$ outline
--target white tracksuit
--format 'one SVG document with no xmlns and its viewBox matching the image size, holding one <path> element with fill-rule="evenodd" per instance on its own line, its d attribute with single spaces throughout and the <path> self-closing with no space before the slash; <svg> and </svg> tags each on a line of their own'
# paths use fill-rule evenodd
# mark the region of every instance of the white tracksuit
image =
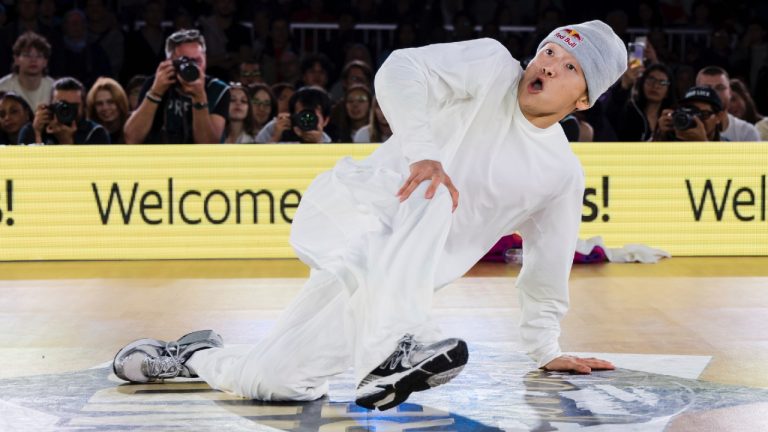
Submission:
<svg viewBox="0 0 768 432">
<path fill-rule="evenodd" d="M 327 393 L 327 379 L 354 364 L 358 381 L 392 353 L 401 335 L 412 332 L 421 340 L 435 340 L 439 332 L 429 323 L 433 292 L 465 274 L 500 237 L 519 230 L 525 241 L 523 267 L 517 282 L 522 309 L 521 336 L 528 353 L 542 366 L 559 355 L 559 322 L 568 307 L 568 278 L 578 235 L 582 206 L 583 172 L 558 123 L 544 130 L 534 126 L 522 116 L 517 99 L 517 85 L 523 70 L 502 45 L 490 38 L 394 51 L 376 75 L 376 95 L 395 134 L 366 159 L 357 162 L 345 157 L 331 170 L 318 176 L 304 195 L 292 224 L 291 243 L 301 260 L 313 268 L 302 291 L 283 314 L 268 337 L 252 347 L 237 347 L 205 350 L 195 354 L 188 364 L 213 387 L 260 400 L 313 400 Z M 443 185 L 432 200 L 425 199 L 426 181 L 402 204 L 395 195 L 409 174 L 409 163 L 427 159 L 440 161 L 460 193 L 458 209 L 451 213 L 451 197 Z"/>
</svg>

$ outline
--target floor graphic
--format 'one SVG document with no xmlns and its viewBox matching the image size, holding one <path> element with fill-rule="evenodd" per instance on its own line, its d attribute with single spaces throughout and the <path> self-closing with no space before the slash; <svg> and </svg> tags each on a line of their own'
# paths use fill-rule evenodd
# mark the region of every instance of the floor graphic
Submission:
<svg viewBox="0 0 768 432">
<path fill-rule="evenodd" d="M 93 369 L 69 373 L 0 380 L 0 430 L 29 431 L 150 431 L 164 430 L 202 431 L 215 430 L 238 431 L 343 431 L 347 432 L 444 431 L 663 431 L 675 416 L 768 402 L 768 389 L 730 386 L 696 380 L 709 361 L 709 357 L 618 354 L 599 354 L 617 363 L 619 370 L 585 375 L 547 373 L 535 370 L 533 363 L 510 344 L 476 344 L 471 346 L 470 361 L 462 374 L 449 384 L 434 390 L 415 394 L 397 409 L 384 412 L 371 412 L 354 405 L 354 389 L 351 371 L 333 379 L 329 396 L 311 403 L 265 403 L 243 399 L 210 389 L 205 383 L 192 380 L 146 385 L 126 385 L 113 376 L 107 363 Z"/>
</svg>

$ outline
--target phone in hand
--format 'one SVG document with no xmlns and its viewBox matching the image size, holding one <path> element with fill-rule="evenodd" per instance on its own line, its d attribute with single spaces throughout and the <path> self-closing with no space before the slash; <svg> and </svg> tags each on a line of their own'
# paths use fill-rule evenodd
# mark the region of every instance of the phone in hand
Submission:
<svg viewBox="0 0 768 432">
<path fill-rule="evenodd" d="M 630 68 L 641 66 L 643 63 L 647 38 L 644 36 L 639 36 L 632 42 L 628 43 L 628 62 Z"/>
</svg>

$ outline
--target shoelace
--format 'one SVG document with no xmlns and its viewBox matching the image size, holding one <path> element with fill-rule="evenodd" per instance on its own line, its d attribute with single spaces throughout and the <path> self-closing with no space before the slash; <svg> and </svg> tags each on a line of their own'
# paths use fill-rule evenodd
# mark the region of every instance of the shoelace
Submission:
<svg viewBox="0 0 768 432">
<path fill-rule="evenodd" d="M 405 359 L 409 358 L 412 352 L 420 346 L 414 340 L 414 336 L 411 334 L 406 334 L 399 342 L 397 350 L 384 362 L 383 367 L 387 367 L 392 370 L 396 369 L 399 364 Z"/>
<path fill-rule="evenodd" d="M 165 350 L 169 355 L 156 358 L 147 358 L 146 362 L 148 375 L 152 377 L 163 378 L 172 378 L 177 377 L 182 370 L 182 365 L 178 358 L 179 346 L 177 342 L 173 341 L 166 344 Z"/>
</svg>

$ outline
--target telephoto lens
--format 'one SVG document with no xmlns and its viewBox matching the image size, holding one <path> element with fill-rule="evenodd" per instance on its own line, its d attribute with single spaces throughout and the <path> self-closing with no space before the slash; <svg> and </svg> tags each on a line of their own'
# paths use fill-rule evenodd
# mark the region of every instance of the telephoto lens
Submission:
<svg viewBox="0 0 768 432">
<path fill-rule="evenodd" d="M 196 64 L 189 57 L 183 56 L 174 60 L 173 64 L 177 74 L 183 81 L 189 82 L 196 81 L 200 76 L 200 72 Z"/>
<path fill-rule="evenodd" d="M 299 128 L 303 131 L 309 131 L 316 130 L 318 126 L 319 120 L 317 114 L 312 110 L 306 109 L 297 113 L 292 116 L 292 125 Z"/>
</svg>

